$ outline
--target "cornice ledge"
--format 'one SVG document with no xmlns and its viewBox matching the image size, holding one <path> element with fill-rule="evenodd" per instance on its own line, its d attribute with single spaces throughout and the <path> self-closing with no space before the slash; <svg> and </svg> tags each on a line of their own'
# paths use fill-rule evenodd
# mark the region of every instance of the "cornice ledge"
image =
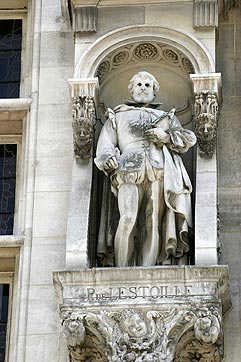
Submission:
<svg viewBox="0 0 241 362">
<path fill-rule="evenodd" d="M 9 99 L 0 99 L 0 111 L 8 111 L 27 110 L 29 109 L 32 101 L 32 98 L 13 98 Z"/>
<path fill-rule="evenodd" d="M 25 239 L 24 235 L 0 235 L 0 248 L 13 247 L 11 248 L 17 247 L 21 247 L 24 243 L 24 239 Z"/>
<path fill-rule="evenodd" d="M 98 97 L 99 87 L 99 82 L 97 77 L 92 77 L 94 78 L 72 78 L 68 79 L 69 86 L 71 98 L 80 97 L 92 97 L 96 100 L 97 95 Z"/>
<path fill-rule="evenodd" d="M 71 304 L 85 306 L 91 304 L 99 304 L 99 300 L 95 298 L 95 294 L 89 295 L 89 288 L 94 288 L 97 294 L 100 293 L 105 296 L 102 301 L 102 306 L 121 302 L 122 303 L 138 302 L 138 304 L 145 304 L 151 300 L 156 300 L 173 302 L 177 292 L 178 298 L 186 300 L 186 298 L 197 300 L 197 299 L 208 298 L 220 299 L 222 306 L 223 315 L 231 309 L 231 303 L 228 266 L 191 266 L 142 268 L 100 268 L 73 270 L 68 270 L 54 271 L 53 276 L 56 293 L 56 299 L 59 306 L 67 303 L 65 291 L 67 290 L 70 294 Z M 108 298 L 109 287 L 113 291 L 113 287 L 122 291 L 122 286 L 126 284 L 140 288 L 154 286 L 158 285 L 160 288 L 160 297 L 154 296 L 146 299 L 141 295 L 134 298 L 132 294 L 127 293 L 126 298 L 121 295 L 120 299 Z M 74 294 L 78 290 L 79 297 Z M 187 286 L 191 286 L 190 290 Z M 168 289 L 165 289 L 168 284 Z"/>
<path fill-rule="evenodd" d="M 15 121 L 22 121 L 25 116 L 26 116 L 31 104 L 32 100 L 32 98 L 14 98 L 10 99 L 0 99 L 0 121 L 10 121 L 8 120 Z"/>
</svg>

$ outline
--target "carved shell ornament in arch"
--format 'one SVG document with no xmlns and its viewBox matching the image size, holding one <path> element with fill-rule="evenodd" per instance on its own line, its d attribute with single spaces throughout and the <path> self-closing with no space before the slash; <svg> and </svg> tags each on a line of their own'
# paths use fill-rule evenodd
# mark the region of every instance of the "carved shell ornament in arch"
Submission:
<svg viewBox="0 0 241 362">
<path fill-rule="evenodd" d="M 142 62 L 157 63 L 164 64 L 173 67 L 178 68 L 187 75 L 195 72 L 194 68 L 192 64 L 188 58 L 181 52 L 165 44 L 154 42 L 142 42 L 144 43 L 131 44 L 124 47 L 118 49 L 110 53 L 100 64 L 96 72 L 96 75 L 99 79 L 100 85 L 107 79 L 109 74 L 114 72 L 121 67 L 125 67 L 133 64 Z"/>
</svg>

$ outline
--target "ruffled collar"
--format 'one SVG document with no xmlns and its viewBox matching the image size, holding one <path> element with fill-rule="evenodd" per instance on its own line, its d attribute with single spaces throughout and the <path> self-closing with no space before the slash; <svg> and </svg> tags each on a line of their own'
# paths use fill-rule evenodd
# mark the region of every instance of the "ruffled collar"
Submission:
<svg viewBox="0 0 241 362">
<path fill-rule="evenodd" d="M 157 109 L 163 104 L 161 103 L 140 103 L 133 101 L 126 100 L 124 104 L 128 106 L 134 107 L 137 108 L 148 108 Z"/>
</svg>

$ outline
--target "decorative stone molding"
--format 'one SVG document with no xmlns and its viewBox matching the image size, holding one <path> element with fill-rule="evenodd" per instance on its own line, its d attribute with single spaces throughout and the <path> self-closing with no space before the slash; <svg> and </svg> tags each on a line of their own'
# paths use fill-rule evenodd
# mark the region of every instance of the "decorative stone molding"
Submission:
<svg viewBox="0 0 241 362">
<path fill-rule="evenodd" d="M 193 24 L 194 28 L 218 27 L 218 4 L 216 0 L 198 0 L 194 2 L 193 15 Z"/>
<path fill-rule="evenodd" d="M 9 121 L 17 121 L 21 120 L 26 116 L 28 111 L 30 108 L 32 102 L 32 98 L 15 98 L 11 99 L 0 99 L 0 121 L 4 120 Z"/>
<path fill-rule="evenodd" d="M 76 32 L 96 32 L 97 30 L 97 7 L 95 6 L 81 6 L 79 7 L 73 7 L 73 15 L 72 13 L 73 19 L 73 31 Z"/>
<path fill-rule="evenodd" d="M 202 358 L 209 357 L 216 358 L 209 361 L 221 361 L 223 354 L 223 340 L 221 324 L 220 325 L 221 318 L 218 303 L 217 306 L 203 307 L 179 310 L 176 307 L 169 311 L 129 309 L 118 309 L 114 311 L 105 310 L 101 311 L 96 310 L 82 313 L 72 308 L 61 308 L 61 316 L 64 334 L 68 347 L 71 361 L 85 361 L 92 355 L 91 361 L 114 361 L 118 362 L 127 361 L 161 361 L 165 362 L 178 361 L 183 361 L 183 357 L 187 358 L 196 353 Z M 184 350 L 176 351 L 177 341 L 181 340 L 186 331 L 192 331 L 192 337 L 189 350 Z"/>
<path fill-rule="evenodd" d="M 96 78 L 92 79 L 70 79 L 69 82 L 72 100 L 72 105 L 73 123 L 72 121 L 73 131 L 74 152 L 75 158 L 88 159 L 91 157 L 91 153 L 93 141 L 94 134 L 95 118 L 95 110 L 96 88 L 98 84 L 98 80 Z"/>
<path fill-rule="evenodd" d="M 215 74 L 199 75 L 191 75 L 194 87 L 195 101 L 194 108 L 196 129 L 196 133 L 198 142 L 200 149 L 200 156 L 204 157 L 211 158 L 215 152 L 216 148 L 217 131 L 217 127 L 219 108 L 219 101 L 221 101 L 221 77 L 220 73 L 213 73 Z"/>
<path fill-rule="evenodd" d="M 199 361 L 208 361 L 221 362 L 223 357 L 222 315 L 230 309 L 231 305 L 227 271 L 226 267 L 184 267 L 127 268 L 109 269 L 105 268 L 70 271 L 54 272 L 54 283 L 63 331 L 69 351 L 70 361 L 74 362 L 87 360 L 95 362 L 102 361 L 137 361 L 190 362 L 199 356 Z"/>
<path fill-rule="evenodd" d="M 103 83 L 107 80 L 111 73 L 113 73 L 122 68 L 122 69 L 133 63 L 146 62 L 150 63 L 150 65 L 155 62 L 156 63 L 168 66 L 170 68 L 174 67 L 176 72 L 178 70 L 183 73 L 187 76 L 192 73 L 195 73 L 194 67 L 190 61 L 183 53 L 172 47 L 165 44 L 154 42 L 142 42 L 140 43 L 127 45 L 112 52 L 106 57 L 103 60 L 97 68 L 96 75 L 101 83 Z"/>
<path fill-rule="evenodd" d="M 84 4 L 83 2 L 79 2 L 79 3 L 74 0 L 68 1 L 70 0 L 61 0 L 62 15 L 67 22 L 72 28 L 74 32 L 97 32 L 97 14 L 98 10 L 95 2 L 91 3 Z"/>
<path fill-rule="evenodd" d="M 149 43 L 153 44 L 153 41 L 161 44 L 165 44 L 168 47 L 172 47 L 182 54 L 186 55 L 194 68 L 195 72 L 204 74 L 216 71 L 213 57 L 207 47 L 203 45 L 203 43 L 189 34 L 162 26 L 154 25 L 139 25 L 138 25 L 119 28 L 104 35 L 93 42 L 86 52 L 82 54 L 76 64 L 74 74 L 75 77 L 91 77 L 95 76 L 98 67 L 111 52 L 119 49 L 120 44 L 124 47 L 128 46 L 131 44 L 143 43 L 143 39 L 145 39 L 145 43 Z"/>
<path fill-rule="evenodd" d="M 94 101 L 92 97 L 74 97 L 73 102 L 73 120 L 72 124 L 73 128 L 74 153 L 76 158 L 86 159 L 90 158 L 93 141 L 94 130 L 95 120 L 95 112 Z"/>
</svg>

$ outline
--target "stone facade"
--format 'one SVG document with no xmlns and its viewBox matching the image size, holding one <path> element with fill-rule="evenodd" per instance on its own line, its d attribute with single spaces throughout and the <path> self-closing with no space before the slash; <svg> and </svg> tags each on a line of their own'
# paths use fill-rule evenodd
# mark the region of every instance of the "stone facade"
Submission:
<svg viewBox="0 0 241 362">
<path fill-rule="evenodd" d="M 241 26 L 240 11 L 234 3 L 226 2 L 232 8 L 225 17 L 220 19 L 218 48 L 217 59 L 217 69 L 222 72 L 223 92 L 223 102 L 220 113 L 218 132 L 218 168 L 219 172 L 218 193 L 219 219 L 220 264 L 229 264 L 231 289 L 234 309 L 227 315 L 224 326 L 226 331 L 225 340 L 226 345 L 230 347 L 226 351 L 226 361 L 232 360 L 237 361 L 240 359 L 240 347 L 236 345 L 235 341 L 239 341 L 241 337 L 239 325 L 240 325 L 240 261 L 240 224 L 238 220 L 240 220 L 240 184 L 239 180 L 240 170 L 239 164 L 240 136 L 239 120 L 241 93 L 240 82 L 241 78 L 240 73 L 240 67 L 241 51 L 240 47 L 241 33 Z"/>
<path fill-rule="evenodd" d="M 0 236 L 0 283 L 8 283 L 11 287 L 6 356 L 6 362 L 64 362 L 86 361 L 86 353 L 93 353 L 92 361 L 192 361 L 195 355 L 196 360 L 239 362 L 241 341 L 240 322 L 240 243 L 241 178 L 240 155 L 241 71 L 241 16 L 239 1 L 202 1 L 88 0 L 3 0 L 0 5 L 0 19 L 23 19 L 23 33 L 20 99 L 0 99 L 0 121 L 1 143 L 18 143 L 16 204 L 13 235 Z M 101 128 L 105 120 L 105 109 L 124 102 L 129 97 L 126 90 L 130 77 L 140 70 L 146 70 L 154 74 L 160 82 L 161 94 L 157 99 L 167 111 L 175 107 L 182 125 L 198 134 L 198 147 L 184 161 L 193 183 L 194 234 L 189 266 L 135 268 L 99 268 L 96 253 L 97 236 L 105 204 L 99 199 L 109 185 L 101 179 L 93 165 L 96 143 Z"/>
</svg>

